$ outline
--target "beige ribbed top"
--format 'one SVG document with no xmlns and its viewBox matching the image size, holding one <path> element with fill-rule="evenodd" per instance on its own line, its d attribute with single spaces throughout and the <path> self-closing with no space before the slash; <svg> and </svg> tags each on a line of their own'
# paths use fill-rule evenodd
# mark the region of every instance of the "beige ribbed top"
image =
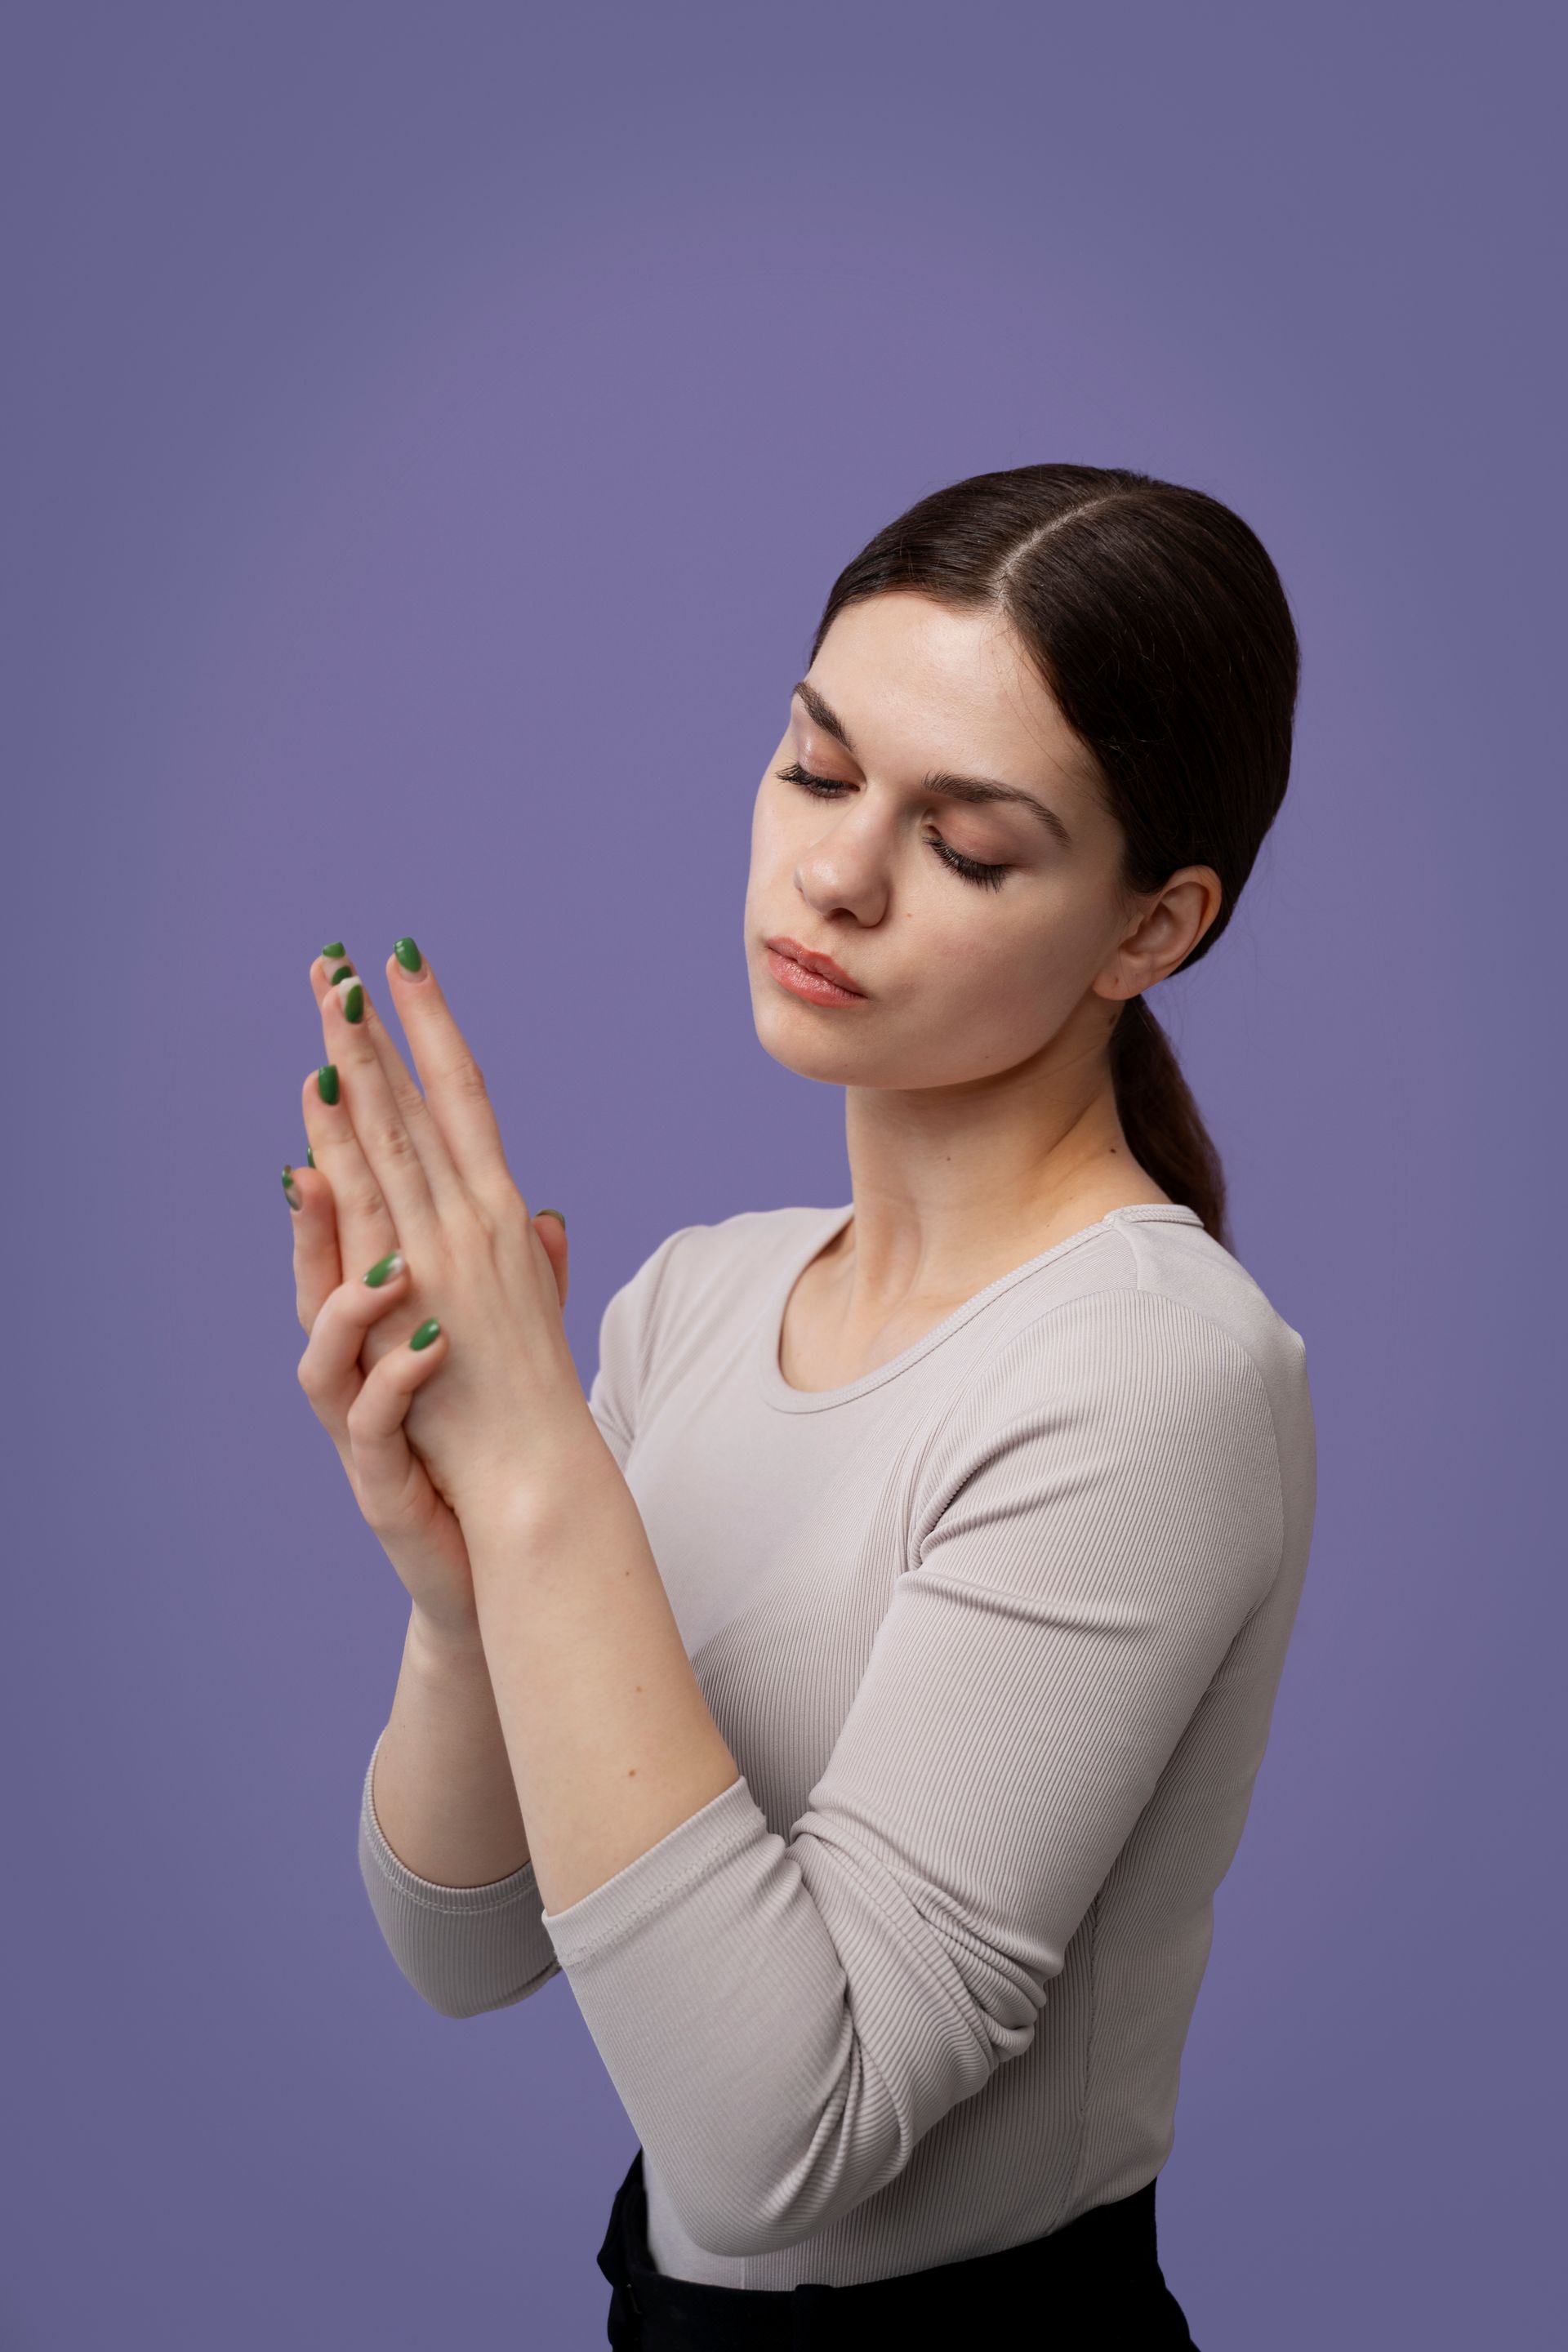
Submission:
<svg viewBox="0 0 1568 2352">
<path fill-rule="evenodd" d="M 1171 2151 L 1182 2048 L 1212 1939 L 1212 1895 L 1235 1854 L 1265 1743 L 1307 1559 L 1315 1500 L 1315 1441 L 1302 1339 L 1188 1208 L 1126 1206 L 991 1283 L 900 1354 L 845 1387 L 809 1393 L 786 1385 L 777 1360 L 783 1307 L 796 1276 L 852 1213 L 850 1206 L 749 1213 L 671 1234 L 607 1305 L 590 1403 L 638 1502 L 689 1656 L 742 1778 L 604 1885 L 546 1917 L 529 1867 L 490 1886 L 448 1890 L 409 1874 L 384 1843 L 363 1784 L 359 1863 L 393 1958 L 424 2000 L 453 2018 L 504 2007 L 563 1971 L 644 2149 L 652 2253 L 665 2273 L 734 2287 L 844 2284 L 931 2266 L 1023 2242 L 1150 2180 Z"/>
</svg>

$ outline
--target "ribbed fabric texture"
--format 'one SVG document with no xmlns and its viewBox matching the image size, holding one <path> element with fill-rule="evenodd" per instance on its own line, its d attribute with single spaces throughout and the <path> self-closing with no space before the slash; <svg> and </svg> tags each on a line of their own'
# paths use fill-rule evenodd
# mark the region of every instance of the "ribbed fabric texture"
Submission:
<svg viewBox="0 0 1568 2352">
<path fill-rule="evenodd" d="M 753 1213 L 671 1234 L 607 1305 L 590 1404 L 634 1491 L 700 1685 L 742 1777 L 628 1866 L 562 1913 L 543 1916 L 531 1867 L 488 1888 L 444 1889 L 406 1872 L 381 1836 L 364 1777 L 359 1862 L 386 1944 L 421 1998 L 454 2018 L 516 2002 L 563 1970 L 644 2148 L 651 2252 L 665 2273 L 729 2287 L 848 2284 L 982 2254 L 1041 2235 L 1152 2179 L 1171 2151 L 1182 2049 L 1211 1943 L 1214 1892 L 1236 1853 L 1265 1745 L 1310 1543 L 1317 1463 L 1303 1341 L 1189 1209 L 1147 1203 L 1121 1209 L 993 1283 L 891 1361 L 839 1390 L 796 1391 L 778 1370 L 781 1313 L 796 1276 L 850 1216 L 850 1207 Z"/>
</svg>

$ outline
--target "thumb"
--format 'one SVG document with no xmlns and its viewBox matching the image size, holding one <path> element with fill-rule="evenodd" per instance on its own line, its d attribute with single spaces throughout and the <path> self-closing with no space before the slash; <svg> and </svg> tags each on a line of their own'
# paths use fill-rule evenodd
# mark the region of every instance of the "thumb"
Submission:
<svg viewBox="0 0 1568 2352">
<path fill-rule="evenodd" d="M 559 1210 L 542 1210 L 532 1213 L 533 1228 L 550 1261 L 556 1278 L 561 1304 L 564 1307 L 568 1287 L 568 1245 L 563 1214 Z"/>
</svg>

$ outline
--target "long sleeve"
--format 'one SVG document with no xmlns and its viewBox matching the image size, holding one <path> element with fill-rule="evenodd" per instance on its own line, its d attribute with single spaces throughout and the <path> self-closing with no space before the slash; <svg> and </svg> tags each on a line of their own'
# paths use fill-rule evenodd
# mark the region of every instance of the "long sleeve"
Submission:
<svg viewBox="0 0 1568 2352">
<path fill-rule="evenodd" d="M 374 1749 L 363 1780 L 359 1816 L 358 1864 L 374 1914 L 397 1968 L 423 2000 L 444 2016 L 463 2019 L 520 2002 L 561 1971 L 552 1944 L 542 1923 L 542 1905 L 531 1862 L 505 1879 L 480 1886 L 447 1886 L 410 1873 L 389 1845 L 376 1819 L 373 1800 Z M 598 1362 L 587 1400 L 590 1411 L 623 1470 L 633 1441 L 649 1317 L 670 1252 L 686 1228 L 668 1235 L 609 1300 L 601 1318 Z"/>
<path fill-rule="evenodd" d="M 388 1844 L 376 1820 L 372 1796 L 374 1749 L 361 1796 L 359 1866 L 374 1916 L 400 1971 L 426 2004 L 447 2017 L 462 2019 L 521 2001 L 559 1972 L 559 1965 L 542 1920 L 531 1861 L 505 1879 L 476 1886 L 448 1886 L 421 1878 L 405 1866 Z"/>
<path fill-rule="evenodd" d="M 1052 1978 L 1230 1647 L 1279 1570 L 1283 1524 L 1280 1466 L 1268 1391 L 1249 1352 L 1213 1318 L 1156 1290 L 1095 1290 L 1040 1315 L 984 1359 L 917 1451 L 903 1493 L 902 1564 L 839 1736 L 787 1839 L 771 1829 L 743 1777 L 586 1897 L 542 1920 L 625 2107 L 692 2242 L 718 2255 L 764 2255 L 816 2234 L 900 2174 L 924 2133 L 1030 2046 Z"/>
</svg>

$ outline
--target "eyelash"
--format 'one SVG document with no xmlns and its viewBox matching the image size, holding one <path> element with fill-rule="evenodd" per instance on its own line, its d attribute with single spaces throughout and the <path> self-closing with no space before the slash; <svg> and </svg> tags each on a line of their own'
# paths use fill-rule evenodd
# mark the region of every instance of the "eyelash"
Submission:
<svg viewBox="0 0 1568 2352">
<path fill-rule="evenodd" d="M 969 859 L 953 851 L 938 837 L 931 843 L 943 862 L 962 878 L 980 887 L 997 889 L 1009 868 L 1006 865 L 990 865 Z M 814 797 L 822 798 L 830 793 L 850 789 L 837 781 L 817 777 L 795 761 L 774 772 L 780 780 L 798 784 Z"/>
</svg>

